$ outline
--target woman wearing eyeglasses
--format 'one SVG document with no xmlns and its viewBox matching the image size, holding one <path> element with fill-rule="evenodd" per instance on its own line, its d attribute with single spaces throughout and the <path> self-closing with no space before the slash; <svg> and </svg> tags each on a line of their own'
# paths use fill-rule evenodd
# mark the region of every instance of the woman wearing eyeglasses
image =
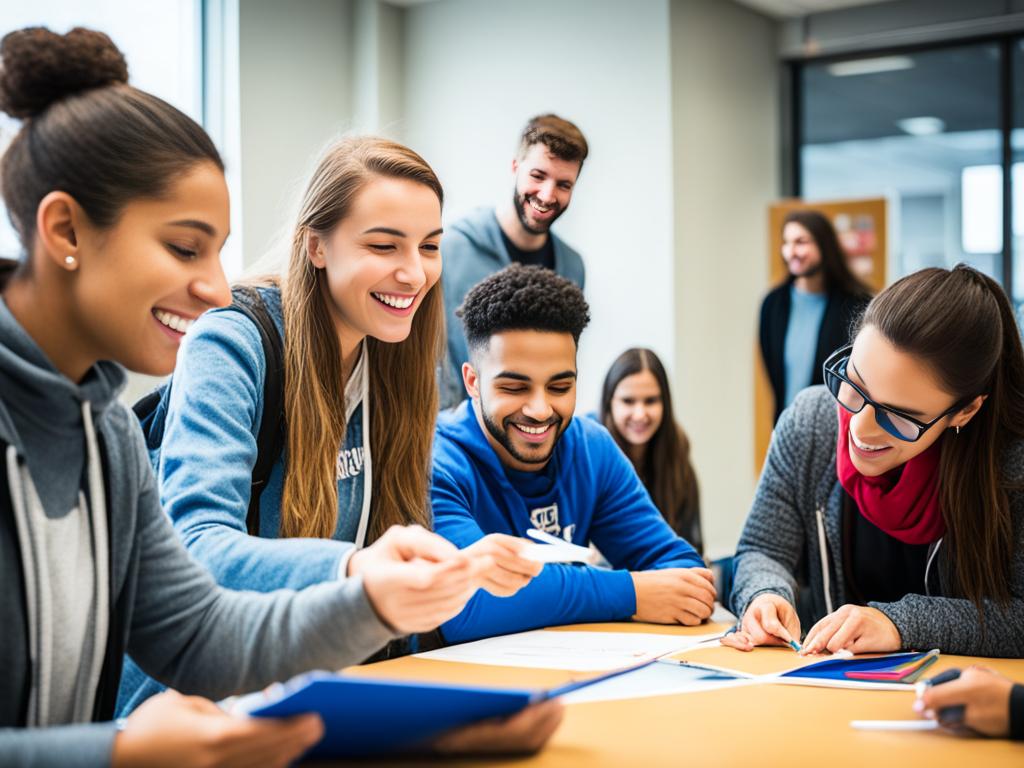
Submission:
<svg viewBox="0 0 1024 768">
<path fill-rule="evenodd" d="M 999 285 L 978 271 L 962 265 L 951 270 L 926 269 L 900 280 L 870 302 L 851 346 L 836 351 L 823 365 L 824 385 L 804 391 L 779 420 L 737 553 L 737 567 L 731 603 L 742 624 L 722 642 L 741 650 L 800 639 L 802 626 L 810 626 L 801 652 L 880 652 L 914 648 L 983 656 L 1024 656 L 1024 405 L 1024 353 L 1010 303 Z"/>
</svg>

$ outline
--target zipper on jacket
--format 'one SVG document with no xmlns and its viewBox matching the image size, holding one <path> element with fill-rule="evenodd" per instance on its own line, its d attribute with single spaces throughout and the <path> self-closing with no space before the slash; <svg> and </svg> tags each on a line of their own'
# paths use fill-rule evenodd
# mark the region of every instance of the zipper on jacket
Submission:
<svg viewBox="0 0 1024 768">
<path fill-rule="evenodd" d="M 823 508 L 819 507 L 815 512 L 816 518 L 819 548 L 826 606 L 826 614 L 832 614 L 833 608 L 830 586 L 829 561 L 826 534 L 825 535 Z"/>
</svg>

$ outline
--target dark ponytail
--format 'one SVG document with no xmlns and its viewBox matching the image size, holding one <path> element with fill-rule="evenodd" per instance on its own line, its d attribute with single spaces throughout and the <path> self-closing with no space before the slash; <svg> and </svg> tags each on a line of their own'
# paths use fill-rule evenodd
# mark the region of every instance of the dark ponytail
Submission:
<svg viewBox="0 0 1024 768">
<path fill-rule="evenodd" d="M 175 178 L 200 162 L 211 162 L 222 170 L 224 165 L 210 138 L 196 122 L 165 101 L 127 85 L 128 73 L 123 55 L 105 34 L 77 27 L 63 36 L 37 26 L 9 33 L 0 42 L 0 110 L 25 122 L 5 153 L 0 170 L 3 197 L 11 220 L 27 253 L 33 248 L 36 211 L 41 200 L 52 191 L 63 191 L 72 196 L 97 228 L 114 224 L 125 205 L 133 199 L 162 197 Z"/>
<path fill-rule="evenodd" d="M 876 327 L 893 345 L 925 363 L 941 385 L 963 408 L 979 395 L 987 396 L 979 411 L 956 435 L 948 433 L 941 437 L 940 502 L 947 531 L 944 544 L 951 550 L 955 585 L 960 595 L 973 601 L 983 613 L 983 599 L 993 599 L 1004 605 L 1009 598 L 1010 565 L 1013 555 L 1013 533 L 1008 492 L 1019 488 L 1006 480 L 1003 463 L 1011 443 L 1024 437 L 1024 352 L 1011 305 L 1003 289 L 994 280 L 963 264 L 951 270 L 935 268 L 921 270 L 898 281 L 871 302 L 860 325 Z"/>
</svg>

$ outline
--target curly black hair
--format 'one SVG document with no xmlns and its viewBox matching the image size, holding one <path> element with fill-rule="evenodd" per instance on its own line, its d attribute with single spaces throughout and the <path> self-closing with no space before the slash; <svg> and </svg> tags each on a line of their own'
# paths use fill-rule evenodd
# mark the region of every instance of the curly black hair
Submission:
<svg viewBox="0 0 1024 768">
<path fill-rule="evenodd" d="M 473 350 L 486 346 L 492 335 L 509 330 L 532 330 L 571 334 L 578 345 L 581 333 L 590 321 L 589 308 L 580 288 L 572 282 L 543 267 L 522 265 L 514 263 L 477 283 L 468 293 L 456 315 L 462 319 L 468 347 Z"/>
</svg>

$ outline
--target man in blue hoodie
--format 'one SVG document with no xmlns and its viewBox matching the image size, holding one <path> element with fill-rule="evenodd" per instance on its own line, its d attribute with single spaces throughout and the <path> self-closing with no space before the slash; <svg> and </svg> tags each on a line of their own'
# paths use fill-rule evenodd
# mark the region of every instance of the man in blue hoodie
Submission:
<svg viewBox="0 0 1024 768">
<path fill-rule="evenodd" d="M 511 263 L 544 266 L 583 287 L 585 275 L 583 262 L 579 254 L 551 232 L 550 227 L 568 207 L 583 163 L 588 153 L 588 145 L 581 131 L 572 123 L 552 114 L 532 118 L 521 134 L 519 147 L 511 165 L 514 182 L 513 195 L 497 208 L 480 208 L 447 227 L 442 243 L 445 260 L 442 282 L 446 308 L 449 365 L 442 375 L 442 403 L 445 408 L 464 400 L 461 367 L 469 359 L 466 343 L 456 311 L 470 288 L 482 279 Z"/>
<path fill-rule="evenodd" d="M 632 466 L 603 426 L 589 419 L 573 419 L 576 396 L 576 358 L 578 339 L 589 320 L 588 307 L 577 285 L 542 267 L 511 265 L 471 288 L 461 309 L 471 361 L 462 366 L 462 378 L 470 399 L 439 417 L 434 446 L 431 497 L 436 531 L 462 549 L 490 532 L 522 536 L 532 527 L 585 547 L 592 541 L 612 564 L 613 571 L 584 565 L 550 564 L 515 596 L 499 600 L 478 592 L 461 613 L 441 627 L 446 641 L 453 642 L 559 624 L 633 619 L 650 622 L 695 625 L 709 617 L 716 597 L 711 575 L 692 546 L 673 532 L 655 507 Z"/>
</svg>

